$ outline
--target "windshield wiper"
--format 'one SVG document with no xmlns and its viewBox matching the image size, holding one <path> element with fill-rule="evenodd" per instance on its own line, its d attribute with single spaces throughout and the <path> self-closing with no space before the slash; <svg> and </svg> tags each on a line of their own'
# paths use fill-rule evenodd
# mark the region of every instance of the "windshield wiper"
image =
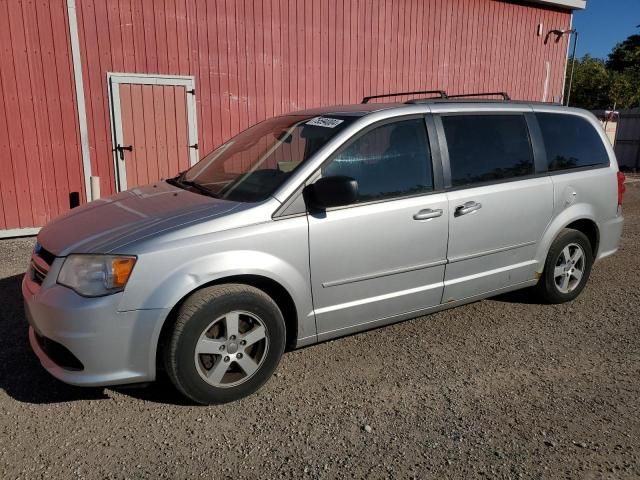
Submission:
<svg viewBox="0 0 640 480">
<path fill-rule="evenodd" d="M 178 176 L 167 180 L 170 184 L 183 188 L 185 187 L 191 187 L 206 195 L 210 196 L 214 198 L 219 198 L 219 196 L 215 193 L 201 184 L 191 180 L 187 180 L 183 179 L 183 174 Z"/>
<path fill-rule="evenodd" d="M 183 184 L 194 188 L 205 194 L 210 196 L 214 198 L 219 198 L 219 196 L 215 193 L 201 184 L 198 183 L 194 181 L 186 180 L 181 180 L 182 185 Z"/>
</svg>

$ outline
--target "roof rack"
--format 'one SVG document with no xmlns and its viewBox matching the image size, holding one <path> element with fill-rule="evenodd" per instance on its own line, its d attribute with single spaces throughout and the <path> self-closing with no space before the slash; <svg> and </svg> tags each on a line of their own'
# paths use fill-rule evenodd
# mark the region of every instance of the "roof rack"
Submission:
<svg viewBox="0 0 640 480">
<path fill-rule="evenodd" d="M 448 95 L 447 98 L 455 98 L 478 97 L 491 96 L 495 95 L 498 96 L 502 96 L 504 101 L 510 101 L 511 99 L 509 95 L 505 92 L 501 91 L 502 92 L 492 92 L 474 93 L 462 94 Z"/>
<path fill-rule="evenodd" d="M 364 104 L 368 103 L 370 99 L 383 98 L 399 96 L 407 95 L 430 94 L 437 94 L 439 98 L 444 99 L 448 98 L 446 92 L 442 90 L 430 90 L 428 91 L 421 91 L 409 92 L 395 93 L 367 96 L 362 99 L 361 103 Z"/>
</svg>

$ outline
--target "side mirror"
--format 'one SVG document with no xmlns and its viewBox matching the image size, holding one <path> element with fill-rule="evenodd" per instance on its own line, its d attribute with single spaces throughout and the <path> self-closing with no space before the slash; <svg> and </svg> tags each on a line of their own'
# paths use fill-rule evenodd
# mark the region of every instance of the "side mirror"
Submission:
<svg viewBox="0 0 640 480">
<path fill-rule="evenodd" d="M 358 195 L 358 183 L 355 179 L 345 176 L 330 176 L 321 178 L 314 183 L 306 187 L 303 194 L 307 206 L 313 208 L 322 210 L 331 207 L 348 205 L 356 202 Z"/>
</svg>

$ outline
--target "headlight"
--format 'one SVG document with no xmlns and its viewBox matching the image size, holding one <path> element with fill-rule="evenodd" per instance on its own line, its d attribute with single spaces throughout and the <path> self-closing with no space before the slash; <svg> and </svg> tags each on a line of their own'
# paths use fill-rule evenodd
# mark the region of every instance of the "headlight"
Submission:
<svg viewBox="0 0 640 480">
<path fill-rule="evenodd" d="M 58 276 L 57 282 L 72 289 L 81 295 L 91 297 L 103 296 L 122 291 L 127 283 L 136 262 L 136 257 L 130 256 L 92 255 L 77 254 L 67 256 Z"/>
</svg>

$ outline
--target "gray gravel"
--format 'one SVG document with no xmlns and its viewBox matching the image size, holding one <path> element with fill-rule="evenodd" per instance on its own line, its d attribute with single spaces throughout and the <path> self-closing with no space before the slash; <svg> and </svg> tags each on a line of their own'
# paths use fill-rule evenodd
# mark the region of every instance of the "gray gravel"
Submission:
<svg viewBox="0 0 640 480">
<path fill-rule="evenodd" d="M 626 223 L 621 252 L 595 266 L 589 286 L 574 303 L 556 306 L 538 305 L 525 293 L 511 294 L 286 354 L 277 373 L 259 393 L 240 402 L 217 407 L 195 407 L 186 404 L 165 382 L 144 389 L 79 389 L 59 383 L 43 371 L 29 348 L 19 292 L 20 274 L 24 271 L 34 239 L 0 241 L 0 478 L 264 478 L 269 477 L 478 478 L 640 478 L 640 183 L 628 187 L 625 209 Z"/>
</svg>

